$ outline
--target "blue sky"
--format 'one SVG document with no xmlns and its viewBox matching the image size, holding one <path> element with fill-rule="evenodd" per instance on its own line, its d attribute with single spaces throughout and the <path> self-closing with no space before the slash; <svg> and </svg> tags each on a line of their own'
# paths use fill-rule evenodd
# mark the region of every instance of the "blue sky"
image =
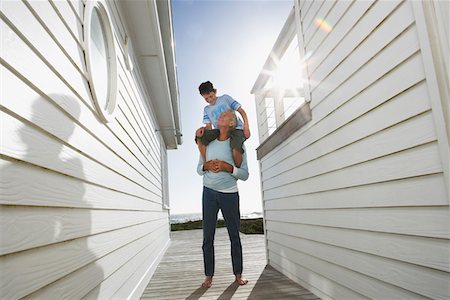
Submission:
<svg viewBox="0 0 450 300">
<path fill-rule="evenodd" d="M 203 109 L 206 103 L 198 92 L 198 86 L 201 82 L 210 80 L 218 90 L 218 95 L 227 93 L 240 102 L 248 115 L 252 136 L 246 143 L 248 154 L 250 177 L 246 182 L 239 182 L 241 213 L 262 211 L 259 169 L 259 163 L 256 159 L 256 149 L 259 144 L 255 111 L 254 98 L 250 91 L 293 5 L 293 0 L 263 1 L 236 1 L 226 0 L 220 1 L 172 0 L 172 8 L 178 81 L 179 87 L 183 137 L 184 142 L 178 149 L 169 151 L 169 186 L 171 214 L 190 213 L 201 213 L 202 178 L 195 173 L 199 155 L 193 139 L 195 130 L 202 125 Z"/>
</svg>

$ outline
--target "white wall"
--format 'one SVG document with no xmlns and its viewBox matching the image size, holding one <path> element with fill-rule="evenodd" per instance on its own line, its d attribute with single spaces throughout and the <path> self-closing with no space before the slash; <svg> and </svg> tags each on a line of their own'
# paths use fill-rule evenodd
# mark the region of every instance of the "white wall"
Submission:
<svg viewBox="0 0 450 300">
<path fill-rule="evenodd" d="M 269 264 L 323 298 L 346 299 L 374 298 L 382 299 L 405 298 L 409 299 L 422 298 L 448 299 L 450 295 L 449 280 L 450 263 L 449 250 L 450 226 L 447 178 L 448 146 L 438 98 L 434 98 L 436 88 L 425 65 L 431 63 L 431 57 L 422 47 L 412 1 L 299 1 L 299 16 L 305 55 L 311 55 L 307 62 L 307 71 L 311 95 L 312 121 L 261 160 L 262 185 L 266 222 Z M 328 32 L 315 26 L 313 21 L 318 17 L 326 19 L 333 29 Z"/>
<path fill-rule="evenodd" d="M 1 206 L 0 299 L 14 299 L 23 297 L 52 299 L 97 298 L 115 298 L 138 297 L 150 278 L 169 240 L 168 211 L 162 208 L 161 151 L 166 151 L 161 138 L 156 132 L 150 106 L 137 76 L 126 69 L 119 43 L 122 33 L 116 33 L 119 93 L 115 119 L 107 125 L 101 122 L 94 107 L 88 86 L 83 53 L 82 29 L 84 5 L 82 1 L 1 1 L 1 8 L 1 156 Z M 119 13 L 113 3 L 109 2 L 115 29 L 126 31 L 117 20 Z"/>
</svg>

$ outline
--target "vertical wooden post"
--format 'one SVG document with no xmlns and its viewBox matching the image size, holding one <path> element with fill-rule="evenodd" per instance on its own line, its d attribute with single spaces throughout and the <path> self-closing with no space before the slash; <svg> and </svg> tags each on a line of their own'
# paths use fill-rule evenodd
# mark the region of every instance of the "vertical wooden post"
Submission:
<svg viewBox="0 0 450 300">
<path fill-rule="evenodd" d="M 303 86 L 304 96 L 305 102 L 311 102 L 310 86 L 309 73 L 308 75 L 307 62 L 308 56 L 311 56 L 311 54 L 307 53 L 304 45 L 304 41 L 302 24 L 300 14 L 301 5 L 300 4 L 301 0 L 294 0 L 295 19 L 295 23 L 297 35 L 298 42 L 298 46 L 300 58 L 301 66 L 299 66 L 301 69 L 301 73 L 303 81 Z"/>
</svg>

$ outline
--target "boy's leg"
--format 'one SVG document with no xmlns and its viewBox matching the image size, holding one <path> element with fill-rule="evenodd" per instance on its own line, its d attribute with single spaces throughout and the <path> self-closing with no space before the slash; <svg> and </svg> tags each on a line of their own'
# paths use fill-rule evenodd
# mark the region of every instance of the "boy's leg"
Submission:
<svg viewBox="0 0 450 300">
<path fill-rule="evenodd" d="M 208 130 L 205 129 L 203 135 L 204 136 L 198 137 L 196 135 L 195 141 L 198 147 L 200 153 L 203 159 L 203 161 L 206 161 L 206 147 L 210 142 L 218 138 L 220 132 L 218 129 L 214 129 Z"/>
<path fill-rule="evenodd" d="M 212 141 L 218 138 L 220 132 L 219 129 L 215 129 L 207 130 L 205 128 L 203 136 L 200 139 L 201 143 L 206 146 Z"/>
<path fill-rule="evenodd" d="M 236 129 L 230 132 L 230 143 L 231 143 L 233 159 L 236 167 L 240 167 L 242 163 L 243 156 L 242 156 L 244 152 L 243 145 L 243 144 L 246 139 L 242 129 Z"/>
</svg>

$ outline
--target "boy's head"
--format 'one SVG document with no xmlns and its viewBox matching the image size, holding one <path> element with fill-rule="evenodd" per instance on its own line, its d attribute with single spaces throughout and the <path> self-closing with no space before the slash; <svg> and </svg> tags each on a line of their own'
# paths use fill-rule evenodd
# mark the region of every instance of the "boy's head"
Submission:
<svg viewBox="0 0 450 300">
<path fill-rule="evenodd" d="M 201 83 L 199 87 L 199 91 L 202 96 L 205 100 L 207 102 L 210 104 L 213 104 L 217 98 L 216 93 L 217 90 L 213 87 L 213 85 L 210 81 L 206 81 L 206 82 Z"/>
<path fill-rule="evenodd" d="M 199 87 L 199 91 L 201 95 L 208 94 L 213 91 L 216 92 L 216 90 L 213 86 L 213 85 L 210 81 L 206 81 L 206 82 L 201 83 Z"/>
</svg>

